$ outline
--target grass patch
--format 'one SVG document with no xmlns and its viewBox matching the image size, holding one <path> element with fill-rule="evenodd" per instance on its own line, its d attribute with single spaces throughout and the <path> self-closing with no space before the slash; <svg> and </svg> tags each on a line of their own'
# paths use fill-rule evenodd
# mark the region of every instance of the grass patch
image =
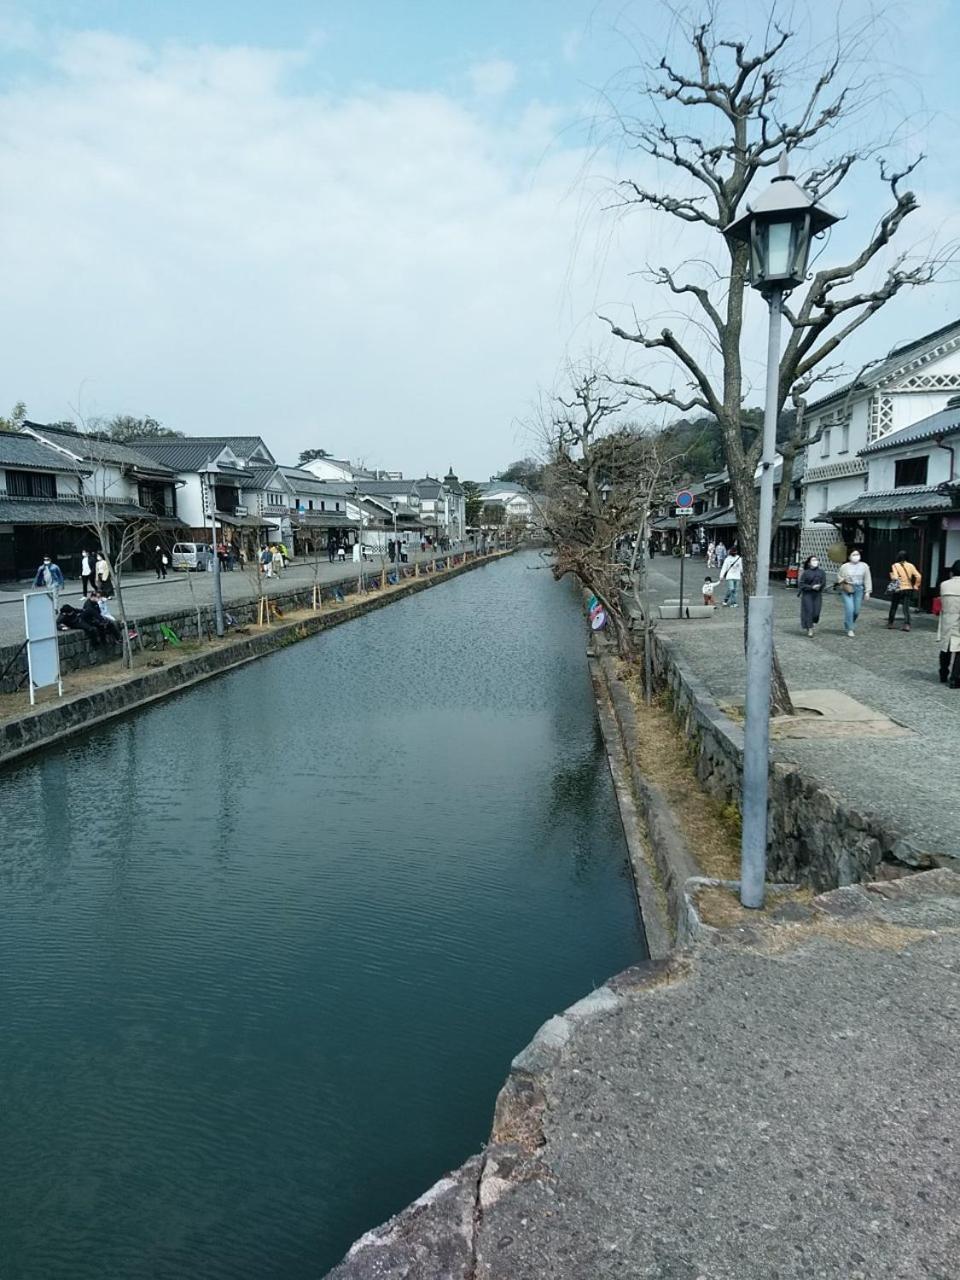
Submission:
<svg viewBox="0 0 960 1280">
<path fill-rule="evenodd" d="M 642 774 L 659 788 L 675 813 L 682 832 L 704 875 L 720 879 L 735 879 L 739 877 L 739 839 L 740 815 L 733 805 L 722 805 L 703 791 L 694 771 L 695 756 L 691 741 L 680 732 L 663 699 L 655 699 L 651 706 L 646 706 L 639 674 L 622 664 L 620 675 L 634 705 L 638 735 L 637 764 Z"/>
</svg>

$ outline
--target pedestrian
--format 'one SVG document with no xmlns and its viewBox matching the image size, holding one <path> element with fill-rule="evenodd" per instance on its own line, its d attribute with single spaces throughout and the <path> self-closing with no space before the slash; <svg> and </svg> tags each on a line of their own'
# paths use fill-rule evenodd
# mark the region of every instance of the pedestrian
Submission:
<svg viewBox="0 0 960 1280">
<path fill-rule="evenodd" d="M 950 577 L 941 584 L 940 591 L 941 607 L 938 626 L 939 656 L 939 680 L 952 689 L 960 689 L 960 558 L 951 565 Z"/>
<path fill-rule="evenodd" d="M 54 601 L 54 608 L 58 610 L 58 594 L 64 583 L 63 575 L 59 565 L 52 560 L 50 556 L 45 556 L 39 566 L 35 576 L 34 587 L 48 590 L 52 592 Z"/>
<path fill-rule="evenodd" d="M 271 547 L 273 568 L 273 575 L 279 579 L 282 576 L 282 572 L 285 564 L 285 560 L 280 544 Z"/>
<path fill-rule="evenodd" d="M 273 559 L 272 550 L 268 545 L 262 549 L 259 558 L 261 572 L 270 579 L 273 575 Z"/>
<path fill-rule="evenodd" d="M 338 562 L 342 563 L 345 561 L 346 549 L 345 543 L 342 541 L 338 544 L 336 553 Z"/>
<path fill-rule="evenodd" d="M 108 597 L 113 596 L 112 574 L 111 567 L 104 553 L 98 551 L 96 555 L 95 572 L 95 589 L 101 595 Z"/>
<path fill-rule="evenodd" d="M 164 580 L 166 577 L 168 558 L 160 545 L 156 545 L 154 551 L 154 564 L 157 580 Z"/>
<path fill-rule="evenodd" d="M 859 616 L 864 601 L 872 596 L 872 575 L 869 567 L 862 559 L 859 551 L 855 549 L 849 553 L 848 560 L 842 564 L 838 572 L 838 583 L 842 596 L 844 627 L 845 633 L 850 639 L 855 637 L 855 624 Z"/>
<path fill-rule="evenodd" d="M 708 568 L 714 567 L 714 558 L 716 547 L 714 540 L 710 540 L 707 545 L 706 558 L 706 563 Z"/>
<path fill-rule="evenodd" d="M 288 566 L 290 562 L 288 551 L 285 544 L 282 542 L 278 544 L 278 549 L 282 558 L 282 564 L 285 569 Z"/>
<path fill-rule="evenodd" d="M 711 576 L 706 576 L 702 587 L 703 603 L 705 605 L 713 606 L 715 604 L 714 591 L 714 586 Z"/>
<path fill-rule="evenodd" d="M 918 591 L 922 582 L 922 576 L 917 568 L 908 560 L 906 551 L 900 550 L 890 569 L 890 580 L 886 589 L 890 602 L 887 625 L 887 629 L 893 629 L 898 608 L 902 606 L 904 622 L 903 631 L 911 631 L 910 606 L 914 591 Z"/>
<path fill-rule="evenodd" d="M 82 586 L 82 594 L 84 599 L 93 587 L 94 571 L 94 566 L 89 553 L 87 550 L 81 550 L 80 574 Z"/>
<path fill-rule="evenodd" d="M 75 625 L 86 634 L 93 648 L 101 647 L 104 630 L 103 619 L 100 610 L 97 591 L 94 589 L 86 598 L 75 620 Z"/>
<path fill-rule="evenodd" d="M 724 599 L 722 603 L 724 607 L 738 607 L 737 596 L 742 574 L 742 559 L 735 546 L 723 559 L 720 574 L 720 582 L 726 582 L 726 590 Z"/>
<path fill-rule="evenodd" d="M 119 622 L 110 612 L 106 599 L 95 593 L 93 597 L 97 603 L 101 619 L 101 634 L 107 637 L 117 644 L 121 641 L 121 631 Z"/>
<path fill-rule="evenodd" d="M 337 548 L 335 539 L 332 537 L 328 537 L 327 549 L 328 557 L 328 562 L 332 564 L 335 558 Z"/>
<path fill-rule="evenodd" d="M 812 637 L 820 619 L 824 587 L 826 583 L 826 575 L 816 556 L 812 555 L 805 560 L 798 581 L 798 589 L 800 597 L 801 625 L 808 637 Z"/>
<path fill-rule="evenodd" d="M 727 549 L 722 539 L 717 541 L 714 552 L 714 556 L 713 567 L 721 568 L 723 563 L 727 556 Z"/>
</svg>

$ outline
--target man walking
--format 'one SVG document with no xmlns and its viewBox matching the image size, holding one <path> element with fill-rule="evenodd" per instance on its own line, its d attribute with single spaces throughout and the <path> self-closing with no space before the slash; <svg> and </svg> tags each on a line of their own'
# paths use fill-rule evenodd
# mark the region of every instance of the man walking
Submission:
<svg viewBox="0 0 960 1280">
<path fill-rule="evenodd" d="M 49 556 L 45 556 L 37 571 L 34 582 L 34 587 L 48 590 L 52 593 L 55 612 L 58 608 L 58 595 L 64 584 L 63 574 L 60 568 Z"/>
<path fill-rule="evenodd" d="M 167 557 L 159 544 L 154 548 L 154 564 L 157 580 L 164 580 L 167 575 Z"/>
<path fill-rule="evenodd" d="M 89 591 L 93 589 L 94 569 L 90 554 L 87 550 L 82 550 L 81 555 L 81 572 L 82 594 L 85 599 Z"/>
</svg>

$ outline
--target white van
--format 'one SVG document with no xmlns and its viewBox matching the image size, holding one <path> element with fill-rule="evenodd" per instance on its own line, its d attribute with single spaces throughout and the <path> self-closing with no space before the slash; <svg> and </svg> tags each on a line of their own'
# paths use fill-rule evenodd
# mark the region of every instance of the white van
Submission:
<svg viewBox="0 0 960 1280">
<path fill-rule="evenodd" d="M 211 544 L 203 544 L 192 542 L 179 542 L 173 545 L 171 560 L 171 566 L 173 570 L 195 571 L 205 571 L 212 563 L 213 553 Z"/>
</svg>

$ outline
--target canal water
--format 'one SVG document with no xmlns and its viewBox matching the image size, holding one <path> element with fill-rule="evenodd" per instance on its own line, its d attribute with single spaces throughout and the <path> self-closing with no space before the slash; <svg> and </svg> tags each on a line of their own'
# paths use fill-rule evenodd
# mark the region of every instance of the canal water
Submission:
<svg viewBox="0 0 960 1280">
<path fill-rule="evenodd" d="M 525 552 L 255 663 L 0 774 L 0 1275 L 5 1280 L 316 1280 L 362 1232 L 390 1215 L 482 1145 L 508 1064 L 544 1019 L 645 953 L 615 801 L 598 731 L 585 657 L 585 628 L 574 592 Z"/>
</svg>

